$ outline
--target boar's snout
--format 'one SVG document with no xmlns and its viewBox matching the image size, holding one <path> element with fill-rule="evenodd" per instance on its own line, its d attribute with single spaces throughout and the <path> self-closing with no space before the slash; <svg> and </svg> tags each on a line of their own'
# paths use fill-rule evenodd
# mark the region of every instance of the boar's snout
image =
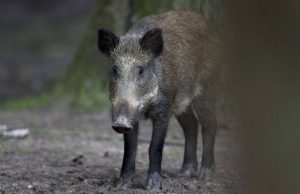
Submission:
<svg viewBox="0 0 300 194">
<path fill-rule="evenodd" d="M 133 129 L 138 122 L 138 117 L 139 113 L 138 109 L 130 104 L 127 100 L 121 99 L 116 102 L 116 101 L 112 103 L 112 127 L 116 132 L 121 133 L 127 133 L 133 131 Z"/>
<path fill-rule="evenodd" d="M 129 132 L 133 130 L 133 126 L 132 123 L 127 117 L 123 116 L 119 116 L 115 119 L 114 120 L 112 124 L 112 127 L 116 132 L 121 133 L 125 133 Z"/>
</svg>

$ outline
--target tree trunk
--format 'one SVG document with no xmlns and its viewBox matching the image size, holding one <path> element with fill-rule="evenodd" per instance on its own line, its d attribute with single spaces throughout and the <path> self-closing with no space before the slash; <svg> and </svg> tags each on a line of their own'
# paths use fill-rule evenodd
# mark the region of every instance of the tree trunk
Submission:
<svg viewBox="0 0 300 194">
<path fill-rule="evenodd" d="M 67 86 L 71 89 L 75 87 L 75 90 L 78 91 L 82 88 L 101 83 L 105 82 L 106 78 L 105 66 L 104 66 L 107 62 L 106 58 L 100 55 L 97 48 L 97 29 L 101 26 L 105 27 L 110 29 L 118 34 L 122 34 L 127 29 L 128 23 L 128 0 L 119 1 L 115 0 L 102 0 L 98 1 L 94 15 L 92 16 L 90 26 L 88 30 L 76 52 L 74 58 L 70 64 L 66 73 L 65 79 Z M 100 85 L 103 87 L 103 84 Z"/>
</svg>

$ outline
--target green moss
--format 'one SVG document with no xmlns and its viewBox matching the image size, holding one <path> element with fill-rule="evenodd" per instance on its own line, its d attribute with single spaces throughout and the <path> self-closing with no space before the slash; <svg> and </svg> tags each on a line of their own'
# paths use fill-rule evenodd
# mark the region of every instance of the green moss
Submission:
<svg viewBox="0 0 300 194">
<path fill-rule="evenodd" d="M 15 109 L 19 110 L 26 109 L 35 109 L 40 108 L 48 104 L 58 98 L 58 95 L 54 93 L 46 92 L 39 95 L 27 96 L 26 97 L 10 99 L 5 101 L 0 104 L 1 109 Z"/>
<path fill-rule="evenodd" d="M 0 104 L 0 108 L 3 110 L 25 110 L 52 109 L 54 108 L 59 110 L 64 109 L 71 110 L 69 111 L 77 113 L 92 112 L 98 112 L 102 110 L 108 105 L 108 97 L 107 93 L 103 90 L 97 90 L 93 88 L 85 88 L 80 90 L 80 92 L 76 95 L 72 95 L 75 93 L 69 93 L 62 90 L 56 91 L 49 91 L 38 95 L 6 100 Z"/>
<path fill-rule="evenodd" d="M 99 91 L 91 89 L 87 89 L 89 90 L 81 90 L 81 91 L 77 96 L 71 97 L 71 103 L 70 101 L 71 109 L 72 111 L 77 113 L 86 112 L 97 112 L 101 110 L 108 105 L 108 96 L 107 92 Z"/>
</svg>

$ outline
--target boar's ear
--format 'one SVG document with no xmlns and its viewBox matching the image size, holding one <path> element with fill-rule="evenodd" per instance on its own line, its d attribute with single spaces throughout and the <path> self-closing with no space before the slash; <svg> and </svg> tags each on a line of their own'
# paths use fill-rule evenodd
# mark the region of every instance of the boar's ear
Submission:
<svg viewBox="0 0 300 194">
<path fill-rule="evenodd" d="M 158 28 L 154 28 L 147 32 L 140 41 L 140 43 L 141 47 L 145 50 L 151 51 L 155 57 L 159 56 L 161 53 L 163 49 L 163 44 L 162 29 Z"/>
<path fill-rule="evenodd" d="M 100 28 L 98 31 L 98 47 L 100 51 L 104 54 L 108 56 L 110 56 L 112 50 L 116 47 L 119 42 L 119 38 L 117 37 L 111 32 L 110 31 L 103 28 Z"/>
</svg>

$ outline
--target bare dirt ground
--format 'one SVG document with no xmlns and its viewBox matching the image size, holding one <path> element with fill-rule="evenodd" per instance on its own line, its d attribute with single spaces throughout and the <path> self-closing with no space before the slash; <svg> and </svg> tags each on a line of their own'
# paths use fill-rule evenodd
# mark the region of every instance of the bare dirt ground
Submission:
<svg viewBox="0 0 300 194">
<path fill-rule="evenodd" d="M 21 193 L 203 193 L 208 194 L 217 193 L 221 194 L 228 193 L 244 193 L 244 184 L 241 167 L 240 149 L 237 137 L 227 125 L 221 123 L 217 137 L 215 149 L 217 171 L 213 180 L 203 185 L 198 181 L 197 177 L 187 178 L 182 178 L 177 175 L 183 159 L 183 132 L 174 118 L 170 124 L 163 157 L 163 189 L 159 191 L 150 191 L 144 189 L 147 177 L 148 157 L 148 147 L 151 134 L 151 123 L 147 121 L 142 123 L 140 128 L 138 154 L 136 162 L 137 171 L 134 180 L 134 184 L 126 190 L 116 190 L 112 185 L 118 176 L 122 160 L 123 148 L 123 141 L 122 136 L 114 132 L 110 126 L 110 119 L 108 113 L 104 113 L 84 115 L 74 115 L 56 111 L 1 111 L 0 116 L 0 124 L 6 124 L 13 127 L 27 126 L 31 130 L 29 136 L 24 139 L 10 139 L 0 138 L 0 194 Z M 198 152 L 199 164 L 201 159 L 201 134 L 199 134 Z"/>
</svg>

